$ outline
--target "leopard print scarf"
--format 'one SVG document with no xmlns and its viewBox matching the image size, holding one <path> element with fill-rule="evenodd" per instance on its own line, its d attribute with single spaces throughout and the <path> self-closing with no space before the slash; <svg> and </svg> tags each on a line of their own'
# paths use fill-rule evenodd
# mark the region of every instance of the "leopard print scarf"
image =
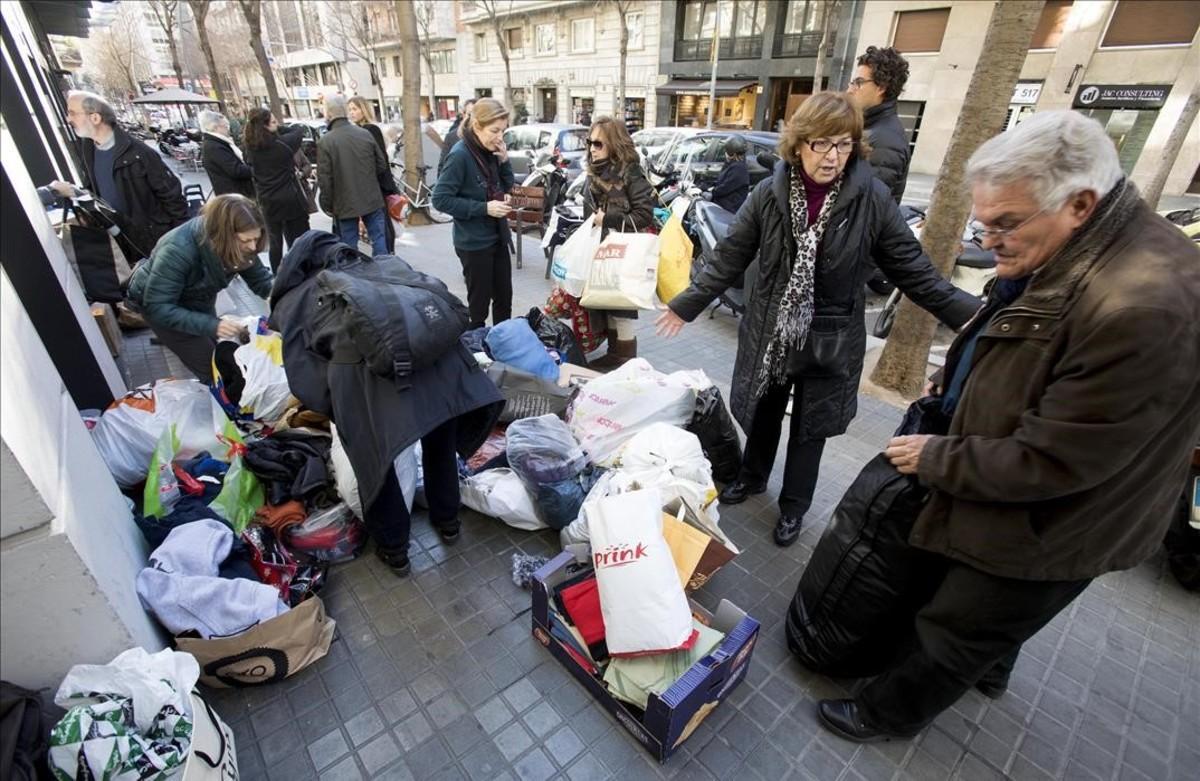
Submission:
<svg viewBox="0 0 1200 781">
<path fill-rule="evenodd" d="M 789 205 L 796 255 L 789 280 L 781 299 L 773 334 L 764 352 L 755 395 L 761 395 L 771 385 L 783 384 L 786 380 L 787 357 L 790 348 L 802 349 L 805 345 L 813 317 L 815 272 L 818 249 L 827 226 L 832 208 L 837 199 L 842 181 L 838 180 L 828 192 L 815 222 L 809 226 L 805 192 L 799 169 L 793 168 L 790 180 Z"/>
</svg>

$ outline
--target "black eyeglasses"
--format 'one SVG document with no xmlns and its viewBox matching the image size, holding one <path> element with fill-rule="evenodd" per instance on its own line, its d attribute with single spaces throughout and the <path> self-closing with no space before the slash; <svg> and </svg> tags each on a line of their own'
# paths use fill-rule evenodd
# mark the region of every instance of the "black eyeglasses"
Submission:
<svg viewBox="0 0 1200 781">
<path fill-rule="evenodd" d="M 875 80 L 871 79 L 865 79 L 860 77 L 852 79 L 849 83 L 850 86 L 856 89 L 861 88 L 864 84 L 871 83 L 875 83 Z"/>
<path fill-rule="evenodd" d="M 590 139 L 586 142 L 591 148 L 596 149 L 602 149 L 605 145 L 603 141 L 599 140 L 594 140 Z"/>
<path fill-rule="evenodd" d="M 835 147 L 834 143 L 827 139 L 819 139 L 814 141 L 807 141 L 808 145 L 812 151 L 822 155 L 826 154 Z M 844 156 L 849 155 L 854 148 L 856 142 L 850 138 L 837 143 L 836 148 L 840 156 Z"/>
</svg>

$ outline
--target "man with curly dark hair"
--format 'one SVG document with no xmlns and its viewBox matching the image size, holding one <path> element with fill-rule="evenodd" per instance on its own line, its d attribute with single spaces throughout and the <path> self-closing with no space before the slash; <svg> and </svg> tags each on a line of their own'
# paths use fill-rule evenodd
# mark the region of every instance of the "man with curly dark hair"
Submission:
<svg viewBox="0 0 1200 781">
<path fill-rule="evenodd" d="M 881 48 L 869 45 L 864 54 L 857 58 L 857 67 L 848 87 L 849 98 L 863 111 L 865 135 L 873 151 L 869 159 L 875 175 L 890 189 L 897 204 L 899 204 L 905 188 L 910 158 L 909 144 L 904 128 L 897 114 L 896 101 L 903 90 L 909 74 L 909 64 L 897 50 L 891 47 Z"/>
</svg>

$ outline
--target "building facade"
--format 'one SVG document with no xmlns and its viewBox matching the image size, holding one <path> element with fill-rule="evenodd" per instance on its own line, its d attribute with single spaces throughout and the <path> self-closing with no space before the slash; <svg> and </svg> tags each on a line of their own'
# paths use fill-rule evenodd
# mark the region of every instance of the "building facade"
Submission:
<svg viewBox="0 0 1200 781">
<path fill-rule="evenodd" d="M 420 66 L 421 70 L 421 116 L 436 120 L 454 118 L 465 96 L 460 88 L 460 64 L 468 61 L 462 57 L 467 50 L 464 39 L 460 41 L 460 2 L 421 0 L 415 4 L 421 48 Z M 377 72 L 380 78 L 383 108 L 380 121 L 399 122 L 402 110 L 403 76 L 398 18 L 394 3 L 372 4 L 370 19 L 377 41 L 373 47 Z"/>
<path fill-rule="evenodd" d="M 1007 123 L 1009 127 L 1038 110 L 1075 109 L 1100 120 L 1117 146 L 1124 170 L 1142 184 L 1154 174 L 1165 145 L 1200 74 L 1200 3 L 1139 0 L 1047 0 L 1012 98 Z M 913 147 L 912 172 L 937 174 L 981 54 L 993 2 L 876 1 L 865 4 L 859 35 L 862 44 L 892 45 L 904 52 L 910 64 L 910 79 L 898 105 Z M 1164 195 L 1200 192 L 1200 120 L 1194 123 L 1168 177 Z"/>
</svg>

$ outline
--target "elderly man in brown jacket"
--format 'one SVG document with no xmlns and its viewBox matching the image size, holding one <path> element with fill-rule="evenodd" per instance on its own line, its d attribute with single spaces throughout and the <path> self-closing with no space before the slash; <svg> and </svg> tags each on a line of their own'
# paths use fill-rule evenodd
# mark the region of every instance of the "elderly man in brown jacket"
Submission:
<svg viewBox="0 0 1200 781">
<path fill-rule="evenodd" d="M 974 685 L 990 696 L 1001 696 L 1021 645 L 1063 609 L 1098 575 L 1138 565 L 1160 546 L 1188 465 L 1188 455 L 1200 436 L 1200 252 L 1177 228 L 1155 214 L 1122 173 L 1114 146 L 1098 123 L 1073 111 L 1047 111 L 988 141 L 972 156 L 966 172 L 984 245 L 997 255 L 997 278 L 985 306 L 951 346 L 942 383 L 943 411 L 952 414 L 948 435 L 894 437 L 885 453 L 900 472 L 916 475 L 932 492 L 910 536 L 911 545 L 929 552 L 939 585 L 915 618 L 913 645 L 894 667 L 868 684 L 853 700 L 822 700 L 817 713 L 825 727 L 847 739 L 865 741 L 914 735 Z"/>
</svg>

